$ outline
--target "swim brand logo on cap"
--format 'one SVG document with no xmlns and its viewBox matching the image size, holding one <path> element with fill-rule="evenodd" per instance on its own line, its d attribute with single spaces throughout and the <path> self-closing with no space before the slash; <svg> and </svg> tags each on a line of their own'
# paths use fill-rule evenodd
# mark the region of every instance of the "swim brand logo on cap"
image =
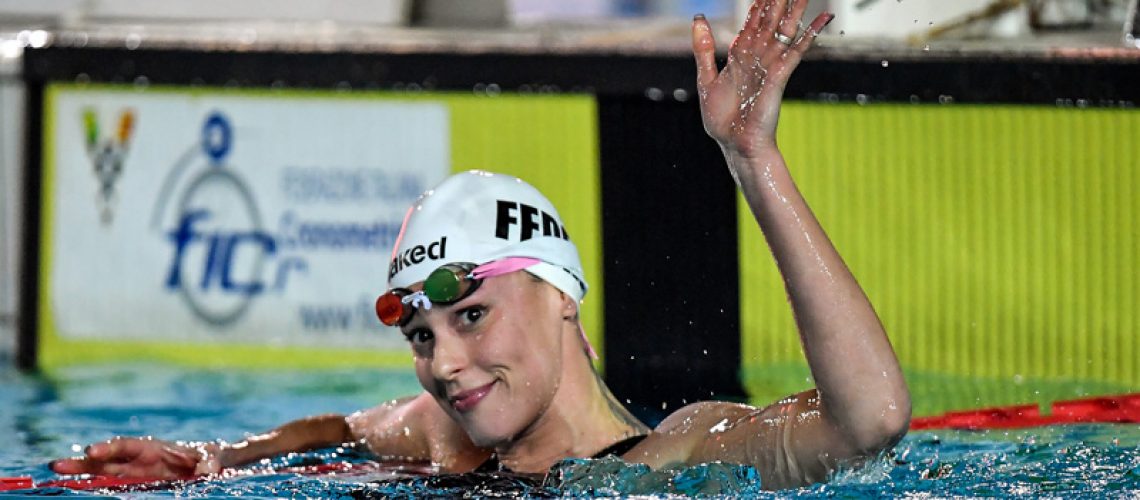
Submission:
<svg viewBox="0 0 1140 500">
<path fill-rule="evenodd" d="M 441 260 L 446 258 L 446 251 L 447 237 L 443 236 L 439 240 L 425 246 L 421 244 L 406 249 L 395 256 L 391 263 L 389 271 L 389 279 L 401 270 L 412 265 L 421 263 L 426 258 L 430 260 Z"/>
<path fill-rule="evenodd" d="M 569 240 L 569 235 L 555 216 L 524 203 L 502 200 L 497 200 L 497 212 L 495 228 L 495 237 L 509 241 L 510 237 L 510 226 L 519 224 L 519 219 L 514 216 L 513 212 L 520 211 L 523 219 L 519 241 L 529 240 L 539 228 L 538 216 L 541 215 L 542 236 L 551 236 Z"/>
<path fill-rule="evenodd" d="M 569 241 L 569 234 L 555 216 L 525 203 L 503 200 L 497 200 L 497 210 L 495 228 L 495 237 L 504 240 L 511 240 L 511 226 L 520 226 L 518 238 L 519 242 L 533 238 L 536 232 L 541 229 L 541 236 L 560 238 Z M 442 236 L 436 241 L 426 245 L 420 244 L 407 248 L 395 255 L 391 262 L 389 270 L 389 279 L 405 268 L 429 260 L 433 261 L 446 259 L 447 236 Z M 520 213 L 523 221 L 520 225 L 520 219 L 514 213 Z"/>
<path fill-rule="evenodd" d="M 406 288 L 426 279 L 430 273 L 443 264 L 463 262 L 481 264 L 512 257 L 530 257 L 538 262 L 524 269 L 580 301 L 587 289 L 577 250 L 552 203 L 534 187 L 515 177 L 481 171 L 469 171 L 453 175 L 422 195 L 409 209 L 389 262 L 389 288 Z"/>
</svg>

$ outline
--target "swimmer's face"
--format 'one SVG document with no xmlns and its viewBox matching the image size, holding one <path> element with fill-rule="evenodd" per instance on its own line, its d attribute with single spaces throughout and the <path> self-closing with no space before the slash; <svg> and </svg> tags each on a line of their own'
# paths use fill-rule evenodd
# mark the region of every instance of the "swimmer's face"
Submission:
<svg viewBox="0 0 1140 500">
<path fill-rule="evenodd" d="M 517 437 L 534 424 L 550 405 L 561 379 L 561 332 L 564 322 L 562 310 L 568 300 L 553 287 L 521 271 L 486 279 L 474 294 L 454 304 L 418 311 L 402 329 L 413 349 L 417 376 L 421 384 L 456 422 L 462 426 L 477 446 L 491 447 Z"/>
</svg>

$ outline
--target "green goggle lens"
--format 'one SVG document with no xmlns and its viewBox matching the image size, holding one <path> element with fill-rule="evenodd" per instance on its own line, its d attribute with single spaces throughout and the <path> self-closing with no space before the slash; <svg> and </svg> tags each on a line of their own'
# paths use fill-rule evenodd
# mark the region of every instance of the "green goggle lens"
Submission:
<svg viewBox="0 0 1140 500">
<path fill-rule="evenodd" d="M 447 303 L 458 300 L 463 294 L 465 285 L 470 286 L 470 281 L 466 279 L 467 271 L 446 266 L 434 270 L 423 283 L 423 292 L 432 302 Z"/>
</svg>

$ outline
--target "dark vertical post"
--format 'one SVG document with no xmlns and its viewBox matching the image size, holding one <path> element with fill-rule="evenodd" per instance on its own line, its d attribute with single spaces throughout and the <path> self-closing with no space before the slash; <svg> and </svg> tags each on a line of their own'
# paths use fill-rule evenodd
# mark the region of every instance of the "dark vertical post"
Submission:
<svg viewBox="0 0 1140 500">
<path fill-rule="evenodd" d="M 684 404 L 711 399 L 743 400 L 745 394 L 739 380 L 740 355 L 736 204 L 735 187 L 718 147 L 704 132 L 695 95 L 685 101 L 660 93 L 654 96 L 627 95 L 599 98 L 605 289 L 605 378 L 617 397 L 651 425 Z"/>
<path fill-rule="evenodd" d="M 28 67 L 28 59 L 25 59 L 24 75 L 26 86 L 24 161 L 23 182 L 24 180 L 21 238 L 21 265 L 19 271 L 20 288 L 17 307 L 17 331 L 15 361 L 17 368 L 24 370 L 34 370 L 37 366 L 38 338 L 38 295 L 41 191 L 42 187 L 42 122 L 44 86 L 42 81 L 34 81 L 28 76 L 33 74 Z"/>
</svg>

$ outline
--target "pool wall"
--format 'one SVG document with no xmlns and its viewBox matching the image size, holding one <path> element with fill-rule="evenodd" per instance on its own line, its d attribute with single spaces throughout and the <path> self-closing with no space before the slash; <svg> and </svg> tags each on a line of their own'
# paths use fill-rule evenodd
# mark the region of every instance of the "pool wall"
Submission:
<svg viewBox="0 0 1140 500">
<path fill-rule="evenodd" d="M 783 110 L 780 143 L 796 170 L 798 184 L 878 310 L 914 388 L 917 414 L 926 414 L 935 400 L 944 408 L 967 408 L 977 405 L 1051 401 L 1098 393 L 1134 391 L 1140 378 L 1137 311 L 1140 289 L 1136 283 L 1140 243 L 1137 160 L 1140 156 L 1140 112 L 1133 108 L 1019 104 L 953 105 L 792 103 Z M 742 336 L 746 379 L 754 397 L 778 379 L 799 379 L 772 367 L 802 364 L 798 339 L 781 333 L 795 329 L 773 265 L 755 257 L 767 251 L 740 203 L 742 294 L 742 328 L 755 334 Z M 789 388 L 781 384 L 766 394 L 771 398 Z"/>
</svg>

